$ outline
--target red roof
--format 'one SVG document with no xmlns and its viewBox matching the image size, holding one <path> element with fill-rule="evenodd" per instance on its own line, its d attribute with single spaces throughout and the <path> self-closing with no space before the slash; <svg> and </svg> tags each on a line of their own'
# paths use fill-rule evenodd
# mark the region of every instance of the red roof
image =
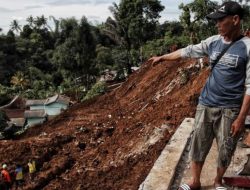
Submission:
<svg viewBox="0 0 250 190">
<path fill-rule="evenodd" d="M 24 118 L 24 111 L 26 110 L 22 109 L 3 109 L 6 113 L 9 118 Z"/>
</svg>

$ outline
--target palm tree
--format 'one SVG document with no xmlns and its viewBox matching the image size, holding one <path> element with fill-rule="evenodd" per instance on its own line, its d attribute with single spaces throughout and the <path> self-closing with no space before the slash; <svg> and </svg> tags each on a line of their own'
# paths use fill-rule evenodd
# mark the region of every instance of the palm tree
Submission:
<svg viewBox="0 0 250 190">
<path fill-rule="evenodd" d="M 29 85 L 29 81 L 26 77 L 23 72 L 19 71 L 13 76 L 12 77 L 10 82 L 14 85 L 13 86 L 19 89 L 23 90 Z"/>
<path fill-rule="evenodd" d="M 47 27 L 47 18 L 44 17 L 44 15 L 40 16 L 42 17 L 38 17 L 38 15 L 34 21 L 34 25 L 35 24 L 37 28 L 41 28 L 41 27 L 45 28 L 46 25 Z"/>
<path fill-rule="evenodd" d="M 12 21 L 10 26 L 12 31 L 16 31 L 18 34 L 21 30 L 21 28 L 17 20 L 14 20 Z"/>
<path fill-rule="evenodd" d="M 60 21 L 58 20 L 53 16 L 49 16 L 49 19 L 53 20 L 55 26 L 53 27 L 55 27 L 53 32 L 53 30 L 52 30 L 50 26 L 48 26 L 51 32 L 53 33 L 54 37 L 57 37 L 59 34 L 59 27 Z"/>
<path fill-rule="evenodd" d="M 119 27 L 117 21 L 114 20 L 110 17 L 108 17 L 105 23 L 104 29 L 103 27 L 101 31 L 114 41 L 116 44 L 121 45 L 122 45 L 123 41 L 119 33 Z"/>
<path fill-rule="evenodd" d="M 34 20 L 34 18 L 30 15 L 26 20 L 31 28 L 33 28 Z"/>
</svg>

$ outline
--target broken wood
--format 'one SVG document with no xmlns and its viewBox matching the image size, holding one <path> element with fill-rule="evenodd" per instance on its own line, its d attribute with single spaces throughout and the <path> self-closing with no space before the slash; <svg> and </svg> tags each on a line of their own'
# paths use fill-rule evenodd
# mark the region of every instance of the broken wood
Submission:
<svg viewBox="0 0 250 190">
<path fill-rule="evenodd" d="M 237 187 L 241 187 L 245 188 L 246 186 L 246 188 L 249 187 L 250 189 L 250 177 L 246 176 L 233 176 L 231 177 L 223 177 L 223 179 L 226 185 Z"/>
</svg>

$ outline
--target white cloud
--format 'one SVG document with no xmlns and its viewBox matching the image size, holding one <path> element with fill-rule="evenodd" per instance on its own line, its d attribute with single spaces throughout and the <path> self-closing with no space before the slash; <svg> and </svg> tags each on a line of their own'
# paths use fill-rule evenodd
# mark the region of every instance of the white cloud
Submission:
<svg viewBox="0 0 250 190">
<path fill-rule="evenodd" d="M 10 19 L 20 21 L 25 19 L 26 18 L 20 17 L 16 17 L 14 16 Z"/>
<path fill-rule="evenodd" d="M 42 8 L 44 6 L 38 5 L 31 5 L 33 6 L 28 6 L 24 7 L 25 10 L 32 9 Z"/>
<path fill-rule="evenodd" d="M 113 2 L 119 4 L 120 0 L 35 0 L 10 0 L 8 1 L 4 0 L 0 0 L 0 17 L 1 19 L 0 28 L 2 28 L 4 32 L 8 32 L 10 23 L 15 19 L 19 20 L 21 25 L 27 24 L 26 23 L 25 19 L 31 15 L 34 17 L 43 15 L 47 18 L 52 15 L 56 18 L 65 18 L 74 17 L 79 20 L 82 16 L 86 16 L 90 22 L 94 23 L 99 22 L 97 23 L 104 22 L 108 16 L 111 16 L 111 11 L 107 8 L 112 5 Z M 178 20 L 180 14 L 180 10 L 178 8 L 179 4 L 182 3 L 186 4 L 187 3 L 192 2 L 192 0 L 162 0 L 161 2 L 165 7 L 161 14 L 160 22 L 168 20 Z"/>
<path fill-rule="evenodd" d="M 89 0 L 57 0 L 55 1 L 47 3 L 50 5 L 57 6 L 71 5 L 75 4 L 80 5 L 90 4 L 92 2 Z"/>
</svg>

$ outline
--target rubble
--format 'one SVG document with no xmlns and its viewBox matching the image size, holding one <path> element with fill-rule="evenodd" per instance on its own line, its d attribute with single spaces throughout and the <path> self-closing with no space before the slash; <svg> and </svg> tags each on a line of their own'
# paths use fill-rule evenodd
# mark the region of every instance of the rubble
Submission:
<svg viewBox="0 0 250 190">
<path fill-rule="evenodd" d="M 29 129 L 16 140 L 8 140 L 0 141 L 0 163 L 4 162 L 11 166 L 18 162 L 24 167 L 24 171 L 27 171 L 27 163 L 29 158 L 35 157 L 37 162 L 37 168 L 36 179 L 33 185 L 29 179 L 27 172 L 24 173 L 25 181 L 24 190 L 33 189 L 42 189 L 46 190 L 57 189 L 61 189 L 70 190 L 74 189 L 89 190 L 100 189 L 104 190 L 117 189 L 136 190 L 145 178 L 168 141 L 176 129 L 186 117 L 194 117 L 197 99 L 207 77 L 208 71 L 206 67 L 191 69 L 190 65 L 196 63 L 196 60 L 189 59 L 181 62 L 168 62 L 159 64 L 153 67 L 150 63 L 144 63 L 140 69 L 133 72 L 126 81 L 122 83 L 120 87 L 92 100 L 76 104 L 71 107 L 60 115 L 44 124 Z M 173 85 L 169 91 L 171 82 L 176 80 L 176 73 L 181 69 L 187 70 L 188 78 L 181 84 L 177 81 Z M 198 73 L 196 69 L 200 69 Z"/>
</svg>

